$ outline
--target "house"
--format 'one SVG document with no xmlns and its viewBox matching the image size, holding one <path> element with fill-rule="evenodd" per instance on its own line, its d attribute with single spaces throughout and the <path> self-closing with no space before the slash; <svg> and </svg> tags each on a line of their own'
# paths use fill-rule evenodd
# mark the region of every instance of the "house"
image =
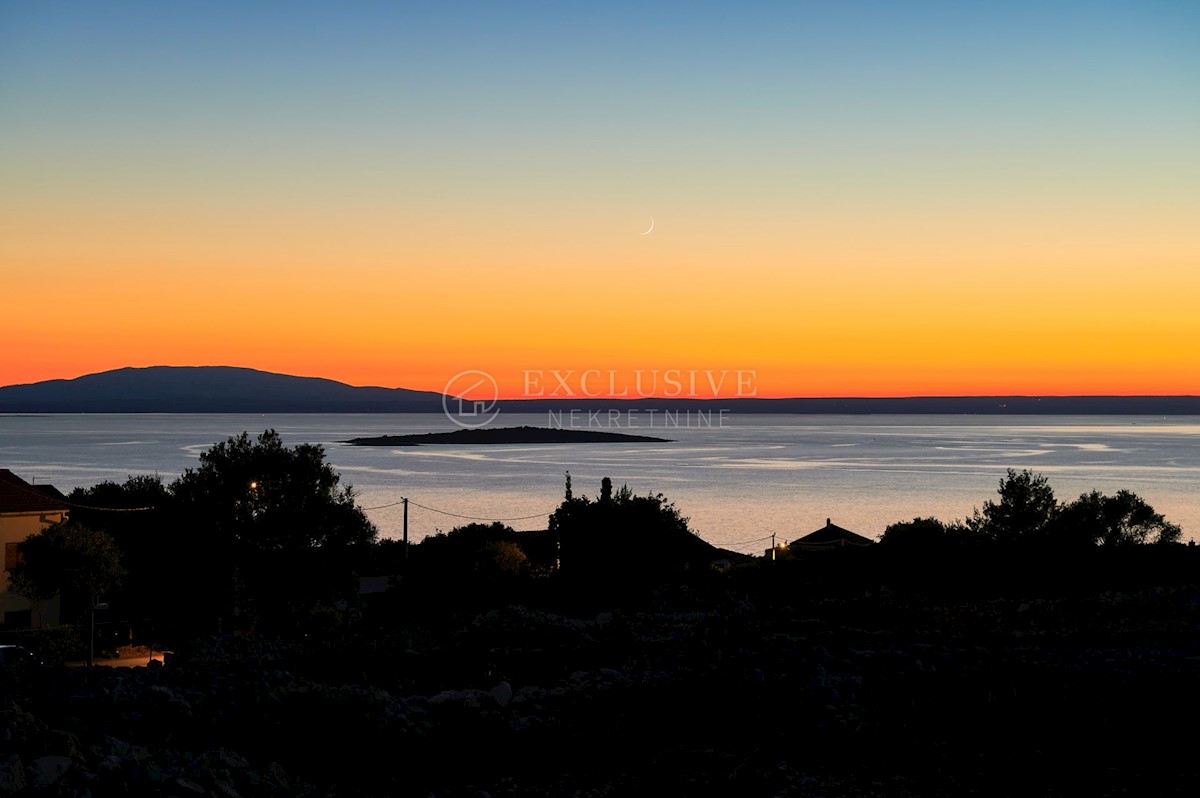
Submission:
<svg viewBox="0 0 1200 798">
<path fill-rule="evenodd" d="M 59 617 L 59 597 L 44 601 L 33 602 L 8 590 L 10 573 L 20 560 L 18 544 L 29 536 L 38 533 L 48 526 L 66 520 L 68 507 L 62 494 L 50 485 L 32 485 L 6 469 L 0 469 L 0 541 L 4 549 L 4 567 L 0 574 L 0 615 L 4 629 L 26 628 L 58 624 Z"/>
<path fill-rule="evenodd" d="M 818 551 L 856 547 L 863 547 L 872 545 L 875 541 L 833 524 L 831 519 L 827 518 L 825 526 L 788 544 L 794 549 Z"/>
</svg>

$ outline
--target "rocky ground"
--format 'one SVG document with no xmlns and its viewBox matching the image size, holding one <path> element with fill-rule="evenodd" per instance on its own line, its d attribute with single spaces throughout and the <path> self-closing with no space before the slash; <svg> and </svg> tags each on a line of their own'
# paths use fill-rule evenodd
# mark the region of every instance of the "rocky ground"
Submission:
<svg viewBox="0 0 1200 798">
<path fill-rule="evenodd" d="M 58 668 L 17 676 L 7 674 L 0 693 L 0 795 L 253 796 L 257 795 L 612 796 L 644 794 L 757 796 L 1198 794 L 1200 775 L 1188 732 L 1200 706 L 1200 588 L 1160 588 L 1056 598 L 939 599 L 878 593 L 820 599 L 731 589 L 695 591 L 680 587 L 659 590 L 643 601 L 564 607 L 509 605 L 416 618 L 321 641 L 207 640 L 147 668 Z"/>
</svg>

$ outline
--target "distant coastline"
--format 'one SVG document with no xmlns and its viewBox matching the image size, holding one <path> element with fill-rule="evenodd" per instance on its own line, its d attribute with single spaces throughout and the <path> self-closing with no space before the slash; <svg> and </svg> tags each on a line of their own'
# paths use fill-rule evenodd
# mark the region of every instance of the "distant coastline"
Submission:
<svg viewBox="0 0 1200 798">
<path fill-rule="evenodd" d="M 463 429 L 452 432 L 381 436 L 349 439 L 341 442 L 358 446 L 402 446 L 466 444 L 475 445 L 592 443 L 626 443 L 671 442 L 667 439 L 646 436 L 598 431 L 561 429 L 522 426 L 479 429 Z"/>
<path fill-rule="evenodd" d="M 351 385 L 327 379 L 295 376 L 227 366 L 125 368 L 74 378 L 0 387 L 0 414 L 103 413 L 444 413 L 454 400 L 438 392 Z M 748 414 L 903 415 L 1125 415 L 1158 416 L 1200 415 L 1200 396 L 1092 396 L 988 396 L 732 398 L 609 398 L 547 397 L 499 400 L 495 408 L 501 413 L 671 411 L 704 410 Z"/>
</svg>

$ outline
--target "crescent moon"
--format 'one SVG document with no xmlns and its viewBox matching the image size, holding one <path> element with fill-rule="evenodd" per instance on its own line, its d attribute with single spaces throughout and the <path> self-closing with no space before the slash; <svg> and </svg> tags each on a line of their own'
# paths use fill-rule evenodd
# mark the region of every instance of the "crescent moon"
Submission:
<svg viewBox="0 0 1200 798">
<path fill-rule="evenodd" d="M 655 226 L 655 221 L 653 217 L 651 217 L 650 227 L 640 234 L 644 236 L 650 234 L 653 230 Z"/>
</svg>

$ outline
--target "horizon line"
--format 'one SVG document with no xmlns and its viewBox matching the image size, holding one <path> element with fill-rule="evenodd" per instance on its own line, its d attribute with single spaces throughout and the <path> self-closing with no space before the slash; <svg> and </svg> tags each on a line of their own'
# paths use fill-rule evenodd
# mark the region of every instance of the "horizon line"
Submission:
<svg viewBox="0 0 1200 798">
<path fill-rule="evenodd" d="M 606 402 L 629 403 L 651 401 L 694 402 L 747 401 L 909 400 L 974 399 L 1189 399 L 1200 397 L 1197 393 L 993 393 L 976 393 L 848 394 L 803 395 L 799 394 L 750 395 L 742 396 L 654 395 L 634 396 L 605 394 L 592 396 L 586 395 L 563 396 L 549 395 L 538 396 L 514 395 L 495 397 L 496 402 Z M 327 381 L 354 388 L 410 391 L 459 398 L 435 389 L 413 388 L 400 385 L 356 384 L 330 377 L 306 374 L 294 374 L 248 366 L 223 364 L 175 365 L 162 363 L 145 366 L 128 365 L 81 374 L 73 377 L 56 377 L 30 382 L 13 383 L 0 386 L 0 390 L 59 381 L 69 382 L 91 376 L 127 370 L 172 369 L 232 369 L 286 377 Z"/>
</svg>

